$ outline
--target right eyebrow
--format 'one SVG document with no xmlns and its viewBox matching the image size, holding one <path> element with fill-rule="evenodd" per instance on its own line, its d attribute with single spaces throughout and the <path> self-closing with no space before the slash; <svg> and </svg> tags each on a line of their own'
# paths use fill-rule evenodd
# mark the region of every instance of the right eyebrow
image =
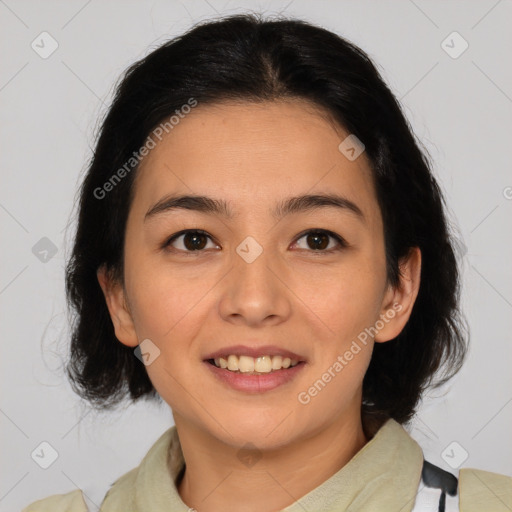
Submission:
<svg viewBox="0 0 512 512">
<path fill-rule="evenodd" d="M 212 198 L 205 196 L 185 195 L 173 196 L 164 197 L 148 210 L 145 216 L 145 220 L 158 214 L 177 209 L 184 209 L 197 211 L 210 214 L 218 214 L 230 219 L 234 216 L 226 201 Z"/>
</svg>

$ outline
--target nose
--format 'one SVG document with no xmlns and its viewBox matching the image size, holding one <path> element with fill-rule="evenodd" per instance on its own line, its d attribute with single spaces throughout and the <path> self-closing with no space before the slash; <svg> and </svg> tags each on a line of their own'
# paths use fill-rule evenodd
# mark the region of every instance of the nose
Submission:
<svg viewBox="0 0 512 512">
<path fill-rule="evenodd" d="M 286 286 L 285 281 L 280 275 L 284 275 L 284 270 L 271 250 L 263 250 L 256 259 L 244 258 L 242 252 L 235 254 L 233 260 L 233 267 L 224 280 L 224 287 L 220 298 L 219 309 L 220 314 L 224 320 L 237 325 L 244 325 L 252 327 L 277 325 L 289 319 L 291 311 L 290 292 Z"/>
</svg>

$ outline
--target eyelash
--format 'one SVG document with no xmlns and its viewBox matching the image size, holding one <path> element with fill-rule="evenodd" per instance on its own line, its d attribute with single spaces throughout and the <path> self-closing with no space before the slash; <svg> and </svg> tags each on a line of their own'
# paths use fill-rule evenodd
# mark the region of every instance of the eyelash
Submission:
<svg viewBox="0 0 512 512">
<path fill-rule="evenodd" d="M 310 249 L 308 252 L 329 254 L 335 251 L 339 251 L 350 246 L 342 237 L 331 231 L 323 229 L 316 228 L 307 230 L 298 235 L 294 243 L 295 244 L 301 239 L 310 234 L 324 234 L 332 238 L 338 243 L 338 247 L 327 249 L 317 249 L 319 250 Z M 212 237 L 205 231 L 200 229 L 186 229 L 188 230 L 183 230 L 173 235 L 165 241 L 162 247 L 164 249 L 169 249 L 169 248 L 173 242 L 182 236 L 190 233 L 204 235 L 213 241 Z M 193 251 L 189 250 L 175 249 L 174 248 L 170 250 L 178 252 L 191 254 L 204 252 L 206 249 L 201 249 Z M 309 250 L 307 249 L 301 249 L 304 250 Z"/>
</svg>

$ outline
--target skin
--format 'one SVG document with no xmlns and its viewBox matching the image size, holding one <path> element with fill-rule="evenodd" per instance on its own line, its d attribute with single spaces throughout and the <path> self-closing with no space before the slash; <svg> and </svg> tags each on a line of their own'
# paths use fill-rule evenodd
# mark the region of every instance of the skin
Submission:
<svg viewBox="0 0 512 512">
<path fill-rule="evenodd" d="M 336 473 L 368 442 L 361 420 L 362 381 L 369 363 L 374 342 L 383 343 L 396 337 L 408 321 L 419 288 L 421 255 L 416 247 L 401 263 L 402 281 L 395 289 L 386 280 L 383 225 L 365 154 L 350 162 L 337 148 L 348 133 L 322 112 L 300 100 L 265 103 L 225 103 L 212 106 L 198 106 L 161 140 L 143 161 L 135 182 L 135 193 L 126 228 L 124 284 L 115 281 L 101 268 L 98 274 L 119 342 L 132 347 L 148 338 L 160 349 L 160 356 L 146 368 L 153 385 L 172 409 L 187 466 L 178 490 L 184 502 L 200 512 L 261 510 L 278 511 L 294 502 Z M 303 355 L 308 361 L 296 379 L 269 392 L 250 394 L 228 388 L 208 371 L 202 358 L 214 350 L 237 344 L 248 344 L 249 339 L 256 345 L 273 344 Z M 361 333 L 392 309 L 396 313 L 366 346 L 307 404 L 299 403 L 297 395 L 311 387 Z M 336 192 L 357 204 L 365 216 L 364 222 L 349 211 L 329 206 L 290 214 L 277 221 L 270 212 L 278 202 L 290 196 Z M 203 195 L 228 201 L 235 215 L 230 219 L 214 214 L 178 209 L 145 218 L 146 213 L 163 197 L 172 193 Z M 183 236 L 165 249 L 164 242 L 182 229 L 202 229 L 210 235 L 203 250 L 186 252 Z M 315 250 L 300 233 L 311 228 L 333 231 L 350 245 L 344 248 L 331 238 L 327 250 Z M 236 247 L 249 235 L 263 247 L 262 255 L 249 264 L 237 254 Z M 248 441 L 255 446 L 260 460 L 250 468 L 236 456 Z"/>
</svg>

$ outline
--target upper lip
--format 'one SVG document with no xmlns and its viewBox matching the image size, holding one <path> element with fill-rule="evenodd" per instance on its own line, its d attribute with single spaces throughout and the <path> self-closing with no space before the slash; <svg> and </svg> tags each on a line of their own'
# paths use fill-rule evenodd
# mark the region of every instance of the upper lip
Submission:
<svg viewBox="0 0 512 512">
<path fill-rule="evenodd" d="M 279 356 L 286 357 L 300 361 L 305 361 L 306 357 L 277 346 L 269 345 L 257 346 L 235 345 L 228 347 L 219 349 L 207 355 L 204 360 L 214 359 L 222 357 L 226 357 L 232 354 L 241 356 L 244 355 L 256 358 L 262 356 Z"/>
</svg>

